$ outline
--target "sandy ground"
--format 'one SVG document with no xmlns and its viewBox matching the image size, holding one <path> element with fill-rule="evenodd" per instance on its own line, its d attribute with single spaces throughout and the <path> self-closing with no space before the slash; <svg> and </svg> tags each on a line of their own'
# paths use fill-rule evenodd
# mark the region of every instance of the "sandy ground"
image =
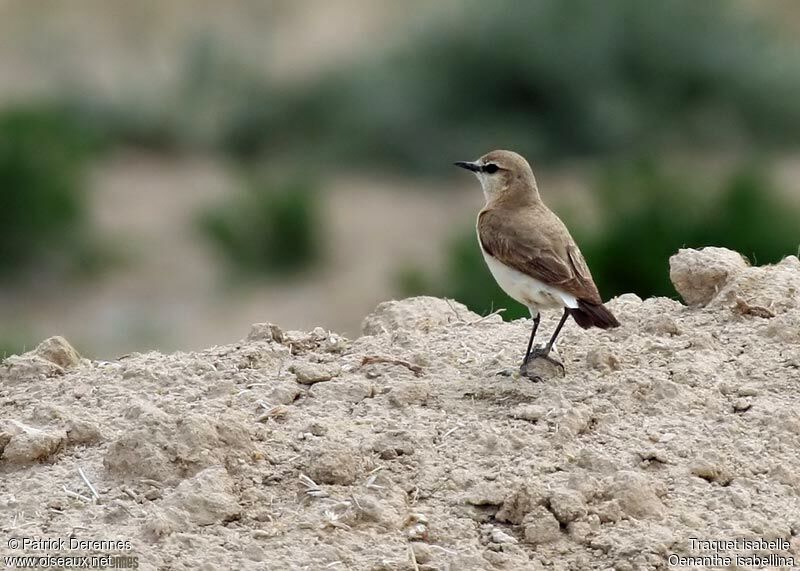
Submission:
<svg viewBox="0 0 800 571">
<path fill-rule="evenodd" d="M 800 565 L 800 260 L 790 256 L 777 266 L 750 268 L 732 251 L 682 251 L 671 263 L 671 277 L 689 306 L 664 298 L 643 300 L 629 294 L 609 302 L 624 326 L 607 332 L 566 327 L 559 345 L 567 376 L 539 381 L 496 374 L 517 365 L 528 333 L 529 322 L 502 323 L 497 315 L 481 318 L 457 303 L 427 297 L 382 304 L 364 320 L 363 335 L 352 341 L 322 329 L 300 333 L 261 323 L 242 342 L 193 353 L 135 354 L 113 362 L 81 359 L 64 340 L 51 339 L 29 354 L 8 358 L 0 368 L 0 551 L 4 555 L 86 555 L 87 550 L 12 548 L 11 538 L 123 541 L 123 547 L 100 544 L 91 552 L 137 557 L 138 569 L 397 570 L 666 569 L 670 557 L 756 557 L 779 568 Z M 733 546 L 702 544 L 698 540 L 740 541 Z M 738 559 L 739 569 L 755 568 L 752 559 Z M 765 540 L 772 544 L 745 545 L 741 538 Z M 554 327 L 555 314 L 543 321 L 545 332 Z"/>
</svg>

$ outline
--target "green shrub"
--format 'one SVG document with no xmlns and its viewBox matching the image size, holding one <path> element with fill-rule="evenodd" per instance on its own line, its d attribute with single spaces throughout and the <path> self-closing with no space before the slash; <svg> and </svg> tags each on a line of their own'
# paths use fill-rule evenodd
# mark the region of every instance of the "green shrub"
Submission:
<svg viewBox="0 0 800 571">
<path fill-rule="evenodd" d="M 83 184 L 83 177 L 88 152 L 91 147 L 90 137 L 66 114 L 54 108 L 12 108 L 0 113 L 0 275 L 8 275 L 33 262 L 67 255 L 74 257 L 83 246 L 81 242 L 85 229 L 87 207 Z"/>
<path fill-rule="evenodd" d="M 594 190 L 602 226 L 594 231 L 585 231 L 579 224 L 570 224 L 568 215 L 564 217 L 585 257 L 604 300 L 623 293 L 633 292 L 642 297 L 659 296 L 677 297 L 669 278 L 668 258 L 682 247 L 722 246 L 739 251 L 759 264 L 776 262 L 787 255 L 796 254 L 800 245 L 799 211 L 781 199 L 768 179 L 757 169 L 749 168 L 734 174 L 717 189 L 669 174 L 647 161 L 610 170 L 601 178 Z M 419 270 L 405 269 L 403 275 L 415 277 L 398 283 L 402 295 L 428 294 L 451 297 L 463 302 L 476 312 L 485 313 L 496 307 L 507 307 L 506 320 L 527 315 L 527 311 L 519 304 L 509 299 L 495 283 L 484 263 L 472 227 L 448 245 L 446 270 L 443 276 L 430 276 Z"/>
<path fill-rule="evenodd" d="M 319 260 L 321 255 L 322 221 L 319 209 L 319 198 L 314 186 L 307 181 L 297 180 L 280 183 L 268 182 L 258 179 L 253 181 L 227 203 L 205 213 L 201 216 L 200 225 L 204 234 L 232 265 L 242 271 L 255 274 L 282 275 L 303 270 Z"/>
</svg>

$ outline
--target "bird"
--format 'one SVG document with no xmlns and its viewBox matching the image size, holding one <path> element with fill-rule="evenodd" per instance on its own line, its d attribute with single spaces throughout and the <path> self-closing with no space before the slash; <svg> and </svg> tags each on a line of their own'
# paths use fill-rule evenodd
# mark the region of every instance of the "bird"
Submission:
<svg viewBox="0 0 800 571">
<path fill-rule="evenodd" d="M 533 321 L 531 334 L 520 370 L 521 375 L 526 376 L 528 364 L 533 358 L 543 358 L 563 367 L 562 363 L 549 356 L 557 338 L 569 315 L 583 329 L 594 327 L 605 329 L 618 327 L 620 323 L 603 302 L 583 255 L 564 223 L 542 201 L 532 168 L 525 158 L 512 151 L 494 150 L 473 161 L 456 161 L 455 165 L 473 172 L 480 182 L 486 201 L 477 218 L 476 228 L 479 245 L 487 266 L 497 283 L 509 296 L 529 309 Z M 534 341 L 540 322 L 540 310 L 563 308 L 563 315 L 546 345 L 534 349 Z"/>
</svg>

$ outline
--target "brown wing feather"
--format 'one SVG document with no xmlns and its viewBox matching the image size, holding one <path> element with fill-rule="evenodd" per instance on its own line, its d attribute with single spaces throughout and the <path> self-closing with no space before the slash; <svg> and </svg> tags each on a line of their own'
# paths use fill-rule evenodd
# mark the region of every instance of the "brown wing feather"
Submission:
<svg viewBox="0 0 800 571">
<path fill-rule="evenodd" d="M 512 225 L 500 215 L 495 214 L 490 210 L 485 210 L 478 217 L 478 233 L 483 249 L 501 262 L 543 282 L 558 288 L 580 299 L 596 304 L 603 303 L 583 257 L 576 245 L 572 242 L 563 249 L 563 255 L 559 255 L 557 241 L 541 235 L 541 229 L 526 224 L 524 219 L 516 219 Z M 568 232 L 565 237 L 570 238 Z"/>
</svg>

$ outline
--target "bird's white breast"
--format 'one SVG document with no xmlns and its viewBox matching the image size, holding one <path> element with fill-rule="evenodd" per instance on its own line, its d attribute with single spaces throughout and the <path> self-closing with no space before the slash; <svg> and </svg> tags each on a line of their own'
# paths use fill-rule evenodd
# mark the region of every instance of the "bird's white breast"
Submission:
<svg viewBox="0 0 800 571">
<path fill-rule="evenodd" d="M 489 254 L 481 247 L 484 258 L 490 271 L 498 284 L 509 296 L 531 309 L 534 315 L 538 309 L 552 309 L 565 307 L 578 308 L 578 303 L 575 297 L 554 287 L 544 283 L 513 268 L 503 263 Z"/>
</svg>

